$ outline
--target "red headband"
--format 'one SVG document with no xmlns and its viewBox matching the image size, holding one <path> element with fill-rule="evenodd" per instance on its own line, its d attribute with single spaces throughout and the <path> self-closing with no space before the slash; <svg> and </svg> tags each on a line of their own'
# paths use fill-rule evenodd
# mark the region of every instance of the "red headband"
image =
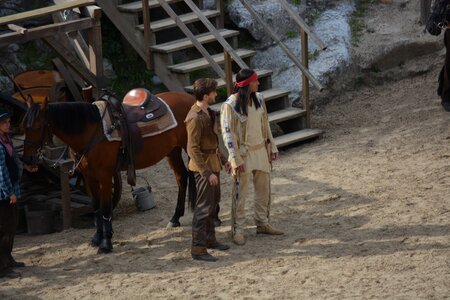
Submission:
<svg viewBox="0 0 450 300">
<path fill-rule="evenodd" d="M 240 88 L 244 87 L 248 85 L 253 81 L 258 79 L 258 76 L 256 72 L 252 72 L 254 73 L 248 78 L 239 82 L 237 82 L 235 83 L 235 87 L 240 87 Z"/>
</svg>

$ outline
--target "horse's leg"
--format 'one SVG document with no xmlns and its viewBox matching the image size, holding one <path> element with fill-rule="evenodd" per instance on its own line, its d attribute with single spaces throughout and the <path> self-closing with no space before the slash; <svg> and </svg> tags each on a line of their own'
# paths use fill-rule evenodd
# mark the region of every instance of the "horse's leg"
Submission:
<svg viewBox="0 0 450 300">
<path fill-rule="evenodd" d="M 89 178 L 85 177 L 86 182 L 90 192 L 92 199 L 92 203 L 94 211 L 95 217 L 94 215 L 94 220 L 96 228 L 96 231 L 92 237 L 90 243 L 91 246 L 95 247 L 99 246 L 103 237 L 103 219 L 102 214 L 100 208 L 100 191 L 99 182 L 94 178 Z"/>
<path fill-rule="evenodd" d="M 180 217 L 184 215 L 185 206 L 185 202 L 188 180 L 188 171 L 185 166 L 181 153 L 182 149 L 180 147 L 176 147 L 171 151 L 167 157 L 169 164 L 174 172 L 175 177 L 178 185 L 178 195 L 176 208 L 173 216 L 167 226 L 168 227 L 179 227 L 180 223 L 179 221 Z"/>
<path fill-rule="evenodd" d="M 112 174 L 104 174 L 98 179 L 100 184 L 100 207 L 102 227 L 103 236 L 99 245 L 98 253 L 110 253 L 113 248 L 111 239 L 113 234 L 112 225 Z"/>
</svg>

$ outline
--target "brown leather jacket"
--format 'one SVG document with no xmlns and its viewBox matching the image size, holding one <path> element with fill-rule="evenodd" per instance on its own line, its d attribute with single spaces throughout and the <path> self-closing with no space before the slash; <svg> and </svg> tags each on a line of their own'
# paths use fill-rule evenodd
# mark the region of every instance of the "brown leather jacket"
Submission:
<svg viewBox="0 0 450 300">
<path fill-rule="evenodd" d="M 198 106 L 195 103 L 191 108 L 185 120 L 188 137 L 187 152 L 190 158 L 188 166 L 189 170 L 199 173 L 207 179 L 213 173 L 219 173 L 222 168 L 222 164 L 226 163 L 226 157 L 220 153 L 218 141 L 218 132 L 214 112 L 209 109 L 209 116 Z"/>
</svg>

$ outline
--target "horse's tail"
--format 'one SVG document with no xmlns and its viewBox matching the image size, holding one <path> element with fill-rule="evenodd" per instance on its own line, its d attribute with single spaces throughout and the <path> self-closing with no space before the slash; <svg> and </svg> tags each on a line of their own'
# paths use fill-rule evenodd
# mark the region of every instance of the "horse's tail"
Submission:
<svg viewBox="0 0 450 300">
<path fill-rule="evenodd" d="M 190 206 L 191 210 L 194 210 L 196 202 L 197 195 L 196 184 L 194 174 L 193 172 L 189 170 L 188 173 L 188 196 L 189 208 Z"/>
</svg>

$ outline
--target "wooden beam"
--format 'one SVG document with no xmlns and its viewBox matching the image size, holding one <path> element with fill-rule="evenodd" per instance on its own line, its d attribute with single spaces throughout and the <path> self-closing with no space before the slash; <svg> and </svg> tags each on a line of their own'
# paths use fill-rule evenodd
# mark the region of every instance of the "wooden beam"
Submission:
<svg viewBox="0 0 450 300">
<path fill-rule="evenodd" d="M 307 76 L 303 73 L 302 74 L 302 84 L 303 106 L 304 110 L 305 108 L 306 114 L 306 126 L 307 128 L 311 128 L 310 113 L 310 102 L 309 85 L 309 81 Z M 303 65 L 307 68 L 309 67 L 308 46 L 308 35 L 305 30 L 301 29 L 300 28 L 301 40 L 301 51 L 302 61 Z"/>
<path fill-rule="evenodd" d="M 73 163 L 73 161 L 69 160 L 65 160 L 59 163 L 60 176 L 61 192 L 62 207 L 63 217 L 63 229 L 69 229 L 72 225 L 71 207 L 70 202 L 70 197 L 69 174 L 68 176 L 69 170 Z"/>
<path fill-rule="evenodd" d="M 70 93 L 75 101 L 79 101 L 83 99 L 79 89 L 76 85 L 72 77 L 67 69 L 59 58 L 56 58 L 52 60 L 52 61 L 56 68 L 57 69 L 64 79 L 65 83 L 68 88 L 70 92 Z"/>
<path fill-rule="evenodd" d="M 116 5 L 113 1 L 109 0 L 98 0 L 95 2 L 99 5 L 115 26 L 122 34 L 125 38 L 133 47 L 142 59 L 145 60 L 147 58 L 142 34 L 126 21 L 122 14 L 117 10 Z M 141 40 L 139 40 L 139 35 L 141 36 Z"/>
<path fill-rule="evenodd" d="M 77 55 L 84 64 L 89 68 L 89 61 L 87 56 L 88 48 L 86 44 L 79 31 L 73 31 L 75 32 L 61 33 L 59 34 L 58 39 L 68 49 L 73 48 Z M 52 14 L 53 19 L 55 23 L 61 23 L 65 22 L 65 20 L 62 12 L 58 12 Z M 75 17 L 70 20 L 78 20 L 79 18 L 78 13 Z"/>
<path fill-rule="evenodd" d="M 103 73 L 103 67 L 102 44 L 101 22 L 100 18 L 102 16 L 97 14 L 96 25 L 88 30 L 88 43 L 89 55 L 90 71 L 95 75 L 97 79 L 97 83 L 95 93 L 95 97 L 97 100 L 100 96 L 101 90 L 104 86 Z"/>
<path fill-rule="evenodd" d="M 91 17 L 97 19 L 97 18 L 101 18 L 102 14 L 102 11 L 100 7 L 95 5 L 91 5 L 89 6 L 88 6 L 80 8 L 80 10 L 83 15 Z"/>
<path fill-rule="evenodd" d="M 25 34 L 27 31 L 27 29 L 23 27 L 13 24 L 8 24 L 8 28 L 12 31 L 14 31 L 21 34 Z"/>
<path fill-rule="evenodd" d="M 55 37 L 47 37 L 43 39 L 60 57 L 64 62 L 68 65 L 87 82 L 97 88 L 97 80 L 96 76 L 89 71 L 76 57 L 72 52 L 67 49 L 60 43 L 58 41 Z"/>
<path fill-rule="evenodd" d="M 95 24 L 95 20 L 91 18 L 83 18 L 79 20 L 70 21 L 63 23 L 52 24 L 29 29 L 25 34 L 14 32 L 0 35 L 0 47 L 7 46 L 13 43 L 21 43 L 41 38 L 50 37 L 54 36 L 60 33 L 75 31 L 90 28 Z"/>
<path fill-rule="evenodd" d="M 230 54 L 226 51 L 224 51 L 224 64 L 226 77 L 225 82 L 226 83 L 227 95 L 231 95 L 233 92 L 233 77 L 232 64 L 232 60 Z"/>
<path fill-rule="evenodd" d="M 148 70 L 152 70 L 153 66 L 152 55 L 151 50 L 152 42 L 151 44 L 152 39 L 151 35 L 152 35 L 150 24 L 150 14 L 148 0 L 142 0 L 143 9 L 143 13 L 144 35 L 144 43 L 147 57 L 145 61 L 146 61 L 146 65 Z"/>
<path fill-rule="evenodd" d="M 71 9 L 77 7 L 90 5 L 95 4 L 95 0 L 75 0 L 73 1 L 59 4 L 46 7 L 16 14 L 6 16 L 0 18 L 0 25 L 4 24 L 13 23 L 33 18 L 42 16 L 56 12 Z"/>
</svg>

